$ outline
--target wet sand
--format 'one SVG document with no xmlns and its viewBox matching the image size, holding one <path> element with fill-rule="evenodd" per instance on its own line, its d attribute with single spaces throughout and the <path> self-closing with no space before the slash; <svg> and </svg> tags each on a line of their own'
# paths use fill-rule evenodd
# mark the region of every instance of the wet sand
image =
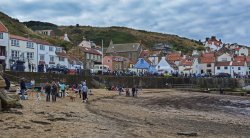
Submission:
<svg viewBox="0 0 250 138">
<path fill-rule="evenodd" d="M 229 96 L 212 94 L 188 92 L 181 92 L 173 90 L 161 89 L 147 89 L 140 91 L 138 98 L 129 97 L 125 97 L 125 94 L 119 96 L 117 92 L 97 89 L 92 90 L 94 95 L 89 95 L 89 103 L 83 103 L 77 96 L 76 101 L 72 102 L 68 97 L 59 100 L 55 103 L 48 102 L 42 97 L 41 101 L 37 101 L 33 98 L 21 102 L 24 107 L 23 109 L 14 109 L 0 113 L 0 138 L 11 137 L 62 137 L 185 137 L 176 134 L 179 132 L 193 132 L 198 134 L 198 137 L 250 137 L 250 97 Z"/>
</svg>

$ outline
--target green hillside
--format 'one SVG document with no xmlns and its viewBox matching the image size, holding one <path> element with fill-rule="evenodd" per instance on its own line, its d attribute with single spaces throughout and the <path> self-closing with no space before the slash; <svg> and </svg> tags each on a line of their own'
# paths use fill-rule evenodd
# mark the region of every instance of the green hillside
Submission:
<svg viewBox="0 0 250 138">
<path fill-rule="evenodd" d="M 10 34 L 12 34 L 22 36 L 28 38 L 35 38 L 50 42 L 52 44 L 57 46 L 61 46 L 65 48 L 67 50 L 71 48 L 72 48 L 73 44 L 69 43 L 70 42 L 63 41 L 57 38 L 52 38 L 42 35 L 40 35 L 36 33 L 32 30 L 22 23 L 17 19 L 12 18 L 5 14 L 1 12 L 0 13 L 0 20 L 8 29 Z"/>
<path fill-rule="evenodd" d="M 37 21 L 32 21 L 21 23 L 16 19 L 14 19 L 5 14 L 0 11 L 0 19 L 6 26 L 9 30 L 11 34 L 20 35 L 20 36 L 43 39 L 55 45 L 65 47 L 66 51 L 77 45 L 82 41 L 83 37 L 88 38 L 86 39 L 94 42 L 98 45 L 101 45 L 102 39 L 104 42 L 104 47 L 108 47 L 110 40 L 112 39 L 114 43 L 123 43 L 140 42 L 150 49 L 154 44 L 159 43 L 167 42 L 173 45 L 173 50 L 180 50 L 185 53 L 190 52 L 194 49 L 203 49 L 202 43 L 198 41 L 185 38 L 174 35 L 158 33 L 154 32 L 150 32 L 142 30 L 137 30 L 129 28 L 123 27 L 101 27 L 81 26 L 77 25 L 73 26 L 58 26 L 54 24 L 50 23 L 43 22 Z M 34 30 L 41 30 L 44 29 L 53 29 L 58 37 L 52 38 L 35 33 Z M 67 33 L 72 43 L 65 42 L 57 38 L 65 33 Z"/>
<path fill-rule="evenodd" d="M 125 43 L 138 42 L 142 42 L 146 47 L 150 49 L 154 44 L 163 42 L 167 42 L 173 45 L 173 49 L 176 50 L 181 50 L 186 53 L 189 52 L 194 49 L 203 49 L 202 43 L 199 42 L 199 41 L 187 39 L 188 38 L 182 38 L 176 35 L 162 34 L 161 33 L 149 32 L 141 30 L 137 30 L 129 28 L 123 27 L 100 27 L 82 26 L 76 27 L 78 26 L 64 26 L 58 28 L 63 32 L 67 32 L 70 38 L 74 44 L 77 44 L 81 42 L 83 38 L 83 36 L 89 40 L 94 41 L 97 45 L 101 45 L 101 41 L 103 40 L 104 42 L 104 46 L 106 47 L 108 46 L 111 39 L 112 39 L 114 43 Z"/>
</svg>

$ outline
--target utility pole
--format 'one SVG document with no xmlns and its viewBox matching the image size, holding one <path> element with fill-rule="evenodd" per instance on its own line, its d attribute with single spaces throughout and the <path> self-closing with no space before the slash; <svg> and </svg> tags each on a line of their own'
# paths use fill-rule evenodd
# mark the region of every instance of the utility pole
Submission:
<svg viewBox="0 0 250 138">
<path fill-rule="evenodd" d="M 103 50 L 103 39 L 102 41 L 102 76 L 103 74 L 103 66 L 104 68 L 103 63 L 103 53 L 104 55 Z"/>
</svg>

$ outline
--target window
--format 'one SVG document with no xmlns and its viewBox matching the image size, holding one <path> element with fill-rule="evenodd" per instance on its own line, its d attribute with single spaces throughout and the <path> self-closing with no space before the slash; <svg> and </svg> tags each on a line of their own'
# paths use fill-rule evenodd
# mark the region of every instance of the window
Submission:
<svg viewBox="0 0 250 138">
<path fill-rule="evenodd" d="M 224 67 L 225 70 L 229 69 L 227 68 L 229 67 Z"/>
<path fill-rule="evenodd" d="M 3 33 L 0 33 L 0 39 L 3 39 Z"/>
<path fill-rule="evenodd" d="M 13 50 L 11 52 L 11 56 L 14 57 L 19 57 L 19 51 Z"/>
<path fill-rule="evenodd" d="M 59 57 L 59 61 L 64 61 L 65 58 L 63 57 Z"/>
<path fill-rule="evenodd" d="M 57 47 L 56 50 L 56 52 L 62 52 L 62 48 L 61 47 Z"/>
<path fill-rule="evenodd" d="M 43 61 L 45 60 L 45 55 L 44 54 L 40 54 L 40 60 Z"/>
<path fill-rule="evenodd" d="M 207 64 L 207 67 L 211 67 L 211 64 Z"/>
<path fill-rule="evenodd" d="M 45 50 L 45 46 L 44 45 L 40 45 L 40 50 Z"/>
<path fill-rule="evenodd" d="M 34 57 L 34 53 L 32 52 L 27 52 L 27 58 L 29 59 L 33 59 Z"/>
<path fill-rule="evenodd" d="M 227 61 L 227 58 L 222 58 L 222 61 Z"/>
<path fill-rule="evenodd" d="M 220 67 L 217 67 L 217 70 L 220 70 Z"/>
<path fill-rule="evenodd" d="M 89 59 L 89 55 L 90 54 L 86 53 L 86 59 Z"/>
<path fill-rule="evenodd" d="M 107 60 L 108 64 L 110 61 L 111 60 Z"/>
<path fill-rule="evenodd" d="M 26 47 L 29 48 L 35 48 L 33 46 L 33 42 L 27 42 L 27 43 Z"/>
<path fill-rule="evenodd" d="M 54 62 L 54 56 L 50 56 L 50 62 Z"/>
<path fill-rule="evenodd" d="M 238 70 L 241 70 L 241 67 L 238 67 Z"/>
<path fill-rule="evenodd" d="M 54 47 L 50 46 L 49 49 L 49 51 L 54 51 Z"/>
<path fill-rule="evenodd" d="M 14 46 L 19 46 L 19 40 L 13 39 L 11 41 L 11 45 Z"/>
</svg>

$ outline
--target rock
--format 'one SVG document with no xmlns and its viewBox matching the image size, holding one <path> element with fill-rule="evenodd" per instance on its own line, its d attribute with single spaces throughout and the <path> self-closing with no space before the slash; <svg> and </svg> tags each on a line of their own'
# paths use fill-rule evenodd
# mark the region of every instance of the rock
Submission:
<svg viewBox="0 0 250 138">
<path fill-rule="evenodd" d="M 24 129 L 31 129 L 31 126 L 23 126 Z"/>
<path fill-rule="evenodd" d="M 177 132 L 177 135 L 192 136 L 197 136 L 199 135 L 195 132 Z"/>
</svg>

